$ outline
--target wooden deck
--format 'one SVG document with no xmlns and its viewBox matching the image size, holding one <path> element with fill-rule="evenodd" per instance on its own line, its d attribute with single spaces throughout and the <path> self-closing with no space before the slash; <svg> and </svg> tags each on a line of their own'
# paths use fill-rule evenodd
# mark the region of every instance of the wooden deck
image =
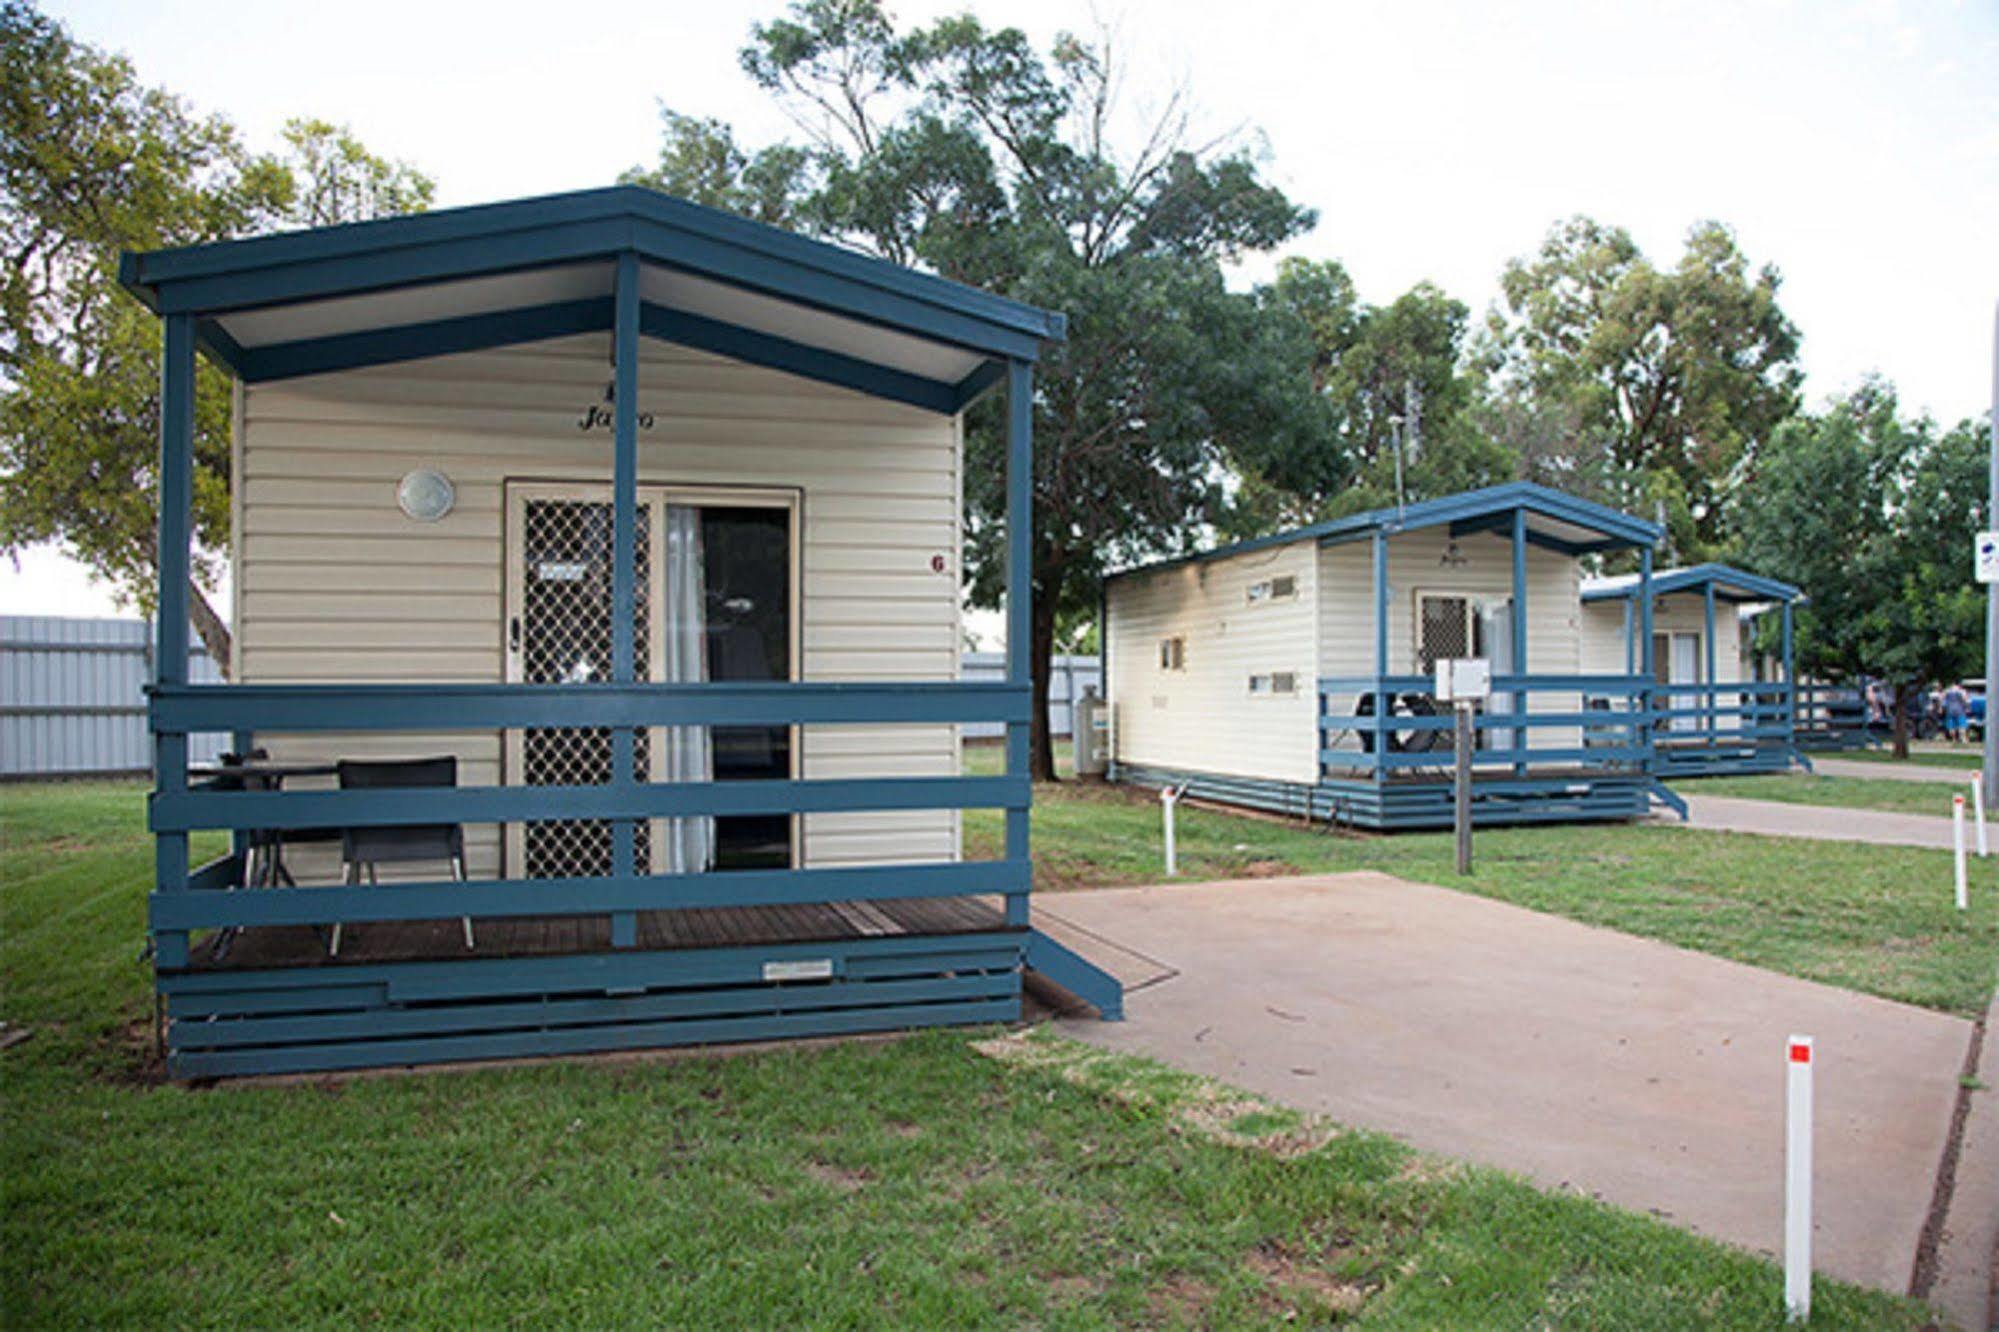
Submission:
<svg viewBox="0 0 1999 1332">
<path fill-rule="evenodd" d="M 392 922 L 346 926 L 337 958 L 327 955 L 327 934 L 308 926 L 250 927 L 235 935 L 222 959 L 216 958 L 209 939 L 196 941 L 189 970 L 203 972 L 283 968 L 336 967 L 393 962 L 564 956 L 612 951 L 608 916 L 560 916 L 476 920 L 474 949 L 466 950 L 459 920 Z M 1003 931 L 1007 928 L 1000 898 L 905 899 L 825 904 L 639 912 L 638 951 L 693 949 Z"/>
</svg>

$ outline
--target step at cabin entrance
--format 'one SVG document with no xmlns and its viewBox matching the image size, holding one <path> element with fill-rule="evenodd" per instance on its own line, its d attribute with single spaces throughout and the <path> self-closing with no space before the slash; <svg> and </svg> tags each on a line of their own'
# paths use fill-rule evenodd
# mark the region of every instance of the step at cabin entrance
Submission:
<svg viewBox="0 0 1999 1332">
<path fill-rule="evenodd" d="M 638 678 L 663 683 L 787 681 L 796 678 L 796 502 L 789 492 L 641 486 L 635 540 L 634 656 Z M 507 671 L 510 684 L 589 684 L 610 678 L 612 506 L 608 485 L 524 482 L 507 485 Z M 797 863 L 797 819 L 783 814 L 641 820 L 634 827 L 633 865 L 640 874 L 788 868 Z M 793 728 L 783 726 L 687 727 L 640 728 L 631 747 L 635 781 L 720 781 L 794 778 L 797 746 Z M 531 786 L 604 785 L 612 779 L 614 742 L 610 727 L 551 727 L 509 731 L 506 755 L 508 783 Z M 510 824 L 506 843 L 509 871 L 530 879 L 593 877 L 612 873 L 612 822 L 601 819 L 563 819 Z"/>
</svg>

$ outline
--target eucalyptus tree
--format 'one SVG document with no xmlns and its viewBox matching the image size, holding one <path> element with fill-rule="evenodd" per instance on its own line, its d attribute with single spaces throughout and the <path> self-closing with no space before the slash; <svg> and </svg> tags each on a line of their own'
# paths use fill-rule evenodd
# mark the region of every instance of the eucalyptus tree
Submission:
<svg viewBox="0 0 1999 1332">
<path fill-rule="evenodd" d="M 197 243 L 289 226 L 317 225 L 426 207 L 433 191 L 430 181 L 406 165 L 376 158 L 345 128 L 317 120 L 292 120 L 276 155 L 250 153 L 228 119 L 198 114 L 168 91 L 143 84 L 128 59 L 93 48 L 23 0 L 0 4 L 0 360 L 0 554 L 56 541 L 109 583 L 121 598 L 150 612 L 155 588 L 159 354 L 157 321 L 115 284 L 119 251 Z M 228 541 L 229 389 L 222 373 L 203 363 L 197 378 L 194 505 L 196 545 L 190 615 L 210 655 L 227 670 L 230 631 L 210 601 Z"/>
<path fill-rule="evenodd" d="M 1497 400 L 1512 402 L 1516 424 L 1534 417 L 1572 420 L 1570 469 L 1607 501 L 1648 516 L 1664 514 L 1671 559 L 1705 558 L 1726 543 L 1736 487 L 1764 440 L 1797 410 L 1799 399 L 1798 333 L 1778 303 L 1781 275 L 1769 265 L 1753 270 L 1731 231 L 1718 222 L 1701 222 L 1689 230 L 1683 254 L 1671 269 L 1654 266 L 1624 229 L 1579 216 L 1554 226 L 1535 255 L 1510 261 L 1502 276 L 1502 301 L 1489 318 L 1484 354 Z"/>
<path fill-rule="evenodd" d="M 1125 73 L 1113 35 L 1059 35 L 1044 52 L 1016 28 L 989 28 L 970 15 L 900 29 L 874 0 L 806 0 L 753 29 L 740 57 L 744 72 L 790 114 L 803 140 L 748 149 L 725 123 L 665 111 L 660 160 L 626 179 L 859 246 L 884 257 L 1068 314 L 1070 335 L 1036 369 L 1033 565 L 1034 772 L 1054 778 L 1045 704 L 1057 629 L 1091 614 L 1103 573 L 1115 564 L 1190 546 L 1220 509 L 1228 464 L 1239 452 L 1268 457 L 1318 444 L 1328 430 L 1327 406 L 1310 381 L 1310 335 L 1302 320 L 1230 288 L 1224 269 L 1244 255 L 1271 250 L 1308 229 L 1315 217 L 1270 183 L 1244 135 L 1198 136 L 1189 93 L 1170 89 L 1148 114 L 1130 114 L 1118 96 Z M 1003 455 L 996 402 L 974 409 L 968 436 L 968 582 L 974 604 L 994 605 L 1002 590 Z"/>
</svg>

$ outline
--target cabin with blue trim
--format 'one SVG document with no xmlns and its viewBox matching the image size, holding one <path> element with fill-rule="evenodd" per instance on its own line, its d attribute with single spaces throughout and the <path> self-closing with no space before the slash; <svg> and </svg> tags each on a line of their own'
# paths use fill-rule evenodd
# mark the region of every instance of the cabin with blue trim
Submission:
<svg viewBox="0 0 1999 1332">
<path fill-rule="evenodd" d="M 1809 767 L 1796 744 L 1793 663 L 1793 607 L 1803 594 L 1793 585 L 1715 562 L 1655 573 L 1652 579 L 1652 662 L 1659 689 L 1654 698 L 1656 772 L 1663 778 L 1784 772 L 1795 764 Z M 1639 588 L 1635 574 L 1587 579 L 1582 588 L 1585 664 L 1589 670 L 1632 669 L 1637 647 L 1633 623 Z M 1757 623 L 1774 611 L 1780 619 L 1775 656 L 1758 653 L 1752 635 Z"/>
<path fill-rule="evenodd" d="M 1632 664 L 1595 668 L 1584 657 L 1581 590 L 1585 560 L 1636 552 L 1643 587 L 1660 529 L 1652 523 L 1540 485 L 1521 482 L 1354 515 L 1114 574 L 1106 583 L 1103 632 L 1112 778 L 1314 820 L 1372 829 L 1447 828 L 1453 818 L 1453 719 L 1432 700 L 1437 660 L 1473 657 L 1491 661 L 1494 690 L 1475 732 L 1473 818 L 1480 825 L 1641 817 L 1654 802 L 1684 808 L 1652 774 L 1650 599 L 1633 630 Z"/>
<path fill-rule="evenodd" d="M 158 771 L 149 811 L 158 857 L 148 917 L 169 1071 L 182 1078 L 314 1071 L 880 1030 L 1015 1018 L 1028 967 L 1116 1017 L 1116 982 L 1034 927 L 1028 854 L 1029 572 L 1033 367 L 1065 330 L 1062 316 L 632 186 L 126 256 L 121 279 L 163 324 L 158 652 L 149 708 Z M 964 411 L 991 390 L 1005 392 L 1009 667 L 1002 683 L 958 680 Z M 231 377 L 233 659 L 227 685 L 185 678 L 197 354 Z M 1004 724 L 1007 773 L 961 776 L 957 727 Z M 1005 811 L 1002 858 L 962 859 L 960 810 Z M 236 763 L 191 769 L 188 736 L 227 733 Z"/>
</svg>

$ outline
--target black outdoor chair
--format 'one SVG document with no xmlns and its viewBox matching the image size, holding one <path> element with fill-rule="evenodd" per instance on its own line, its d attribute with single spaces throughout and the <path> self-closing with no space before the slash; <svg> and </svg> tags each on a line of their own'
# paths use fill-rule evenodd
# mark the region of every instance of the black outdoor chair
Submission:
<svg viewBox="0 0 1999 1332">
<path fill-rule="evenodd" d="M 378 883 L 377 865 L 384 863 L 448 861 L 455 881 L 466 879 L 463 830 L 460 824 L 349 827 L 341 831 L 345 883 L 359 885 L 364 866 L 370 883 Z M 451 787 L 457 784 L 457 759 L 451 756 L 417 760 L 341 761 L 337 764 L 338 785 L 342 790 L 425 787 Z M 475 948 L 473 930 L 469 916 L 462 919 L 466 949 Z M 342 932 L 341 924 L 334 924 L 329 953 L 338 955 Z"/>
</svg>

